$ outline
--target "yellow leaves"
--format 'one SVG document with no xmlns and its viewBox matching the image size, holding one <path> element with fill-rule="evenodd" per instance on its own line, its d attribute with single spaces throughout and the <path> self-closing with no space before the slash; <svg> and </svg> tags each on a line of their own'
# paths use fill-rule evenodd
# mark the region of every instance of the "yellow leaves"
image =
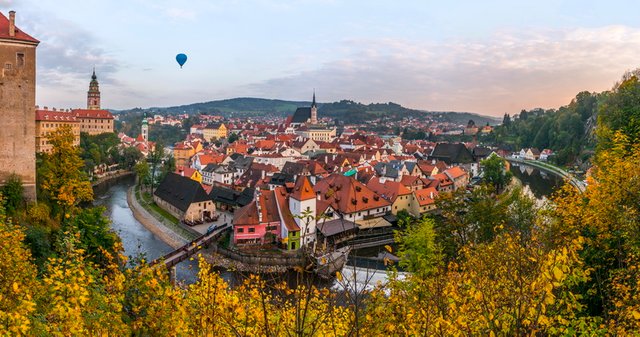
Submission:
<svg viewBox="0 0 640 337">
<path fill-rule="evenodd" d="M 390 253 L 394 252 L 393 251 L 391 246 L 389 245 L 385 245 L 384 248 Z"/>
<path fill-rule="evenodd" d="M 12 287 L 14 293 L 18 293 L 19 291 L 19 284 L 17 282 L 13 282 Z"/>
<path fill-rule="evenodd" d="M 640 312 L 635 310 L 634 309 L 631 313 L 632 317 L 636 320 L 640 320 Z"/>
<path fill-rule="evenodd" d="M 557 266 L 555 266 L 552 271 L 553 272 L 553 276 L 556 281 L 562 281 L 563 279 L 564 274 L 561 269 Z"/>
</svg>

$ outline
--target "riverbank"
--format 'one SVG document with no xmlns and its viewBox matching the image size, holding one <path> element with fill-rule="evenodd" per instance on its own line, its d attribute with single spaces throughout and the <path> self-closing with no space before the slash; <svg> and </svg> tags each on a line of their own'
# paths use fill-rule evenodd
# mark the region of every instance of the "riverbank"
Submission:
<svg viewBox="0 0 640 337">
<path fill-rule="evenodd" d="M 135 219 L 141 223 L 147 229 L 161 240 L 174 249 L 176 249 L 191 241 L 182 237 L 178 234 L 168 228 L 160 221 L 151 215 L 139 202 L 135 196 L 135 185 L 127 189 L 127 201 Z"/>
<path fill-rule="evenodd" d="M 91 183 L 92 187 L 97 187 L 103 184 L 109 183 L 113 181 L 116 181 L 122 178 L 134 176 L 134 172 L 133 171 L 123 170 L 117 170 L 117 171 L 105 173 L 105 175 L 99 178 Z"/>
</svg>

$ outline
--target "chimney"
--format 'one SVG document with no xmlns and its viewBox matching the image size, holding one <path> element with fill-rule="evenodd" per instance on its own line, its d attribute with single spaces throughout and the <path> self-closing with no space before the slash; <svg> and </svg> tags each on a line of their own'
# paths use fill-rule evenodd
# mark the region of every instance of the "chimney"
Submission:
<svg viewBox="0 0 640 337">
<path fill-rule="evenodd" d="M 434 196 L 433 192 L 430 192 L 430 199 L 433 199 L 434 197 Z"/>
<path fill-rule="evenodd" d="M 16 30 L 15 25 L 15 11 L 10 11 L 9 14 L 9 36 L 14 38 Z"/>
</svg>

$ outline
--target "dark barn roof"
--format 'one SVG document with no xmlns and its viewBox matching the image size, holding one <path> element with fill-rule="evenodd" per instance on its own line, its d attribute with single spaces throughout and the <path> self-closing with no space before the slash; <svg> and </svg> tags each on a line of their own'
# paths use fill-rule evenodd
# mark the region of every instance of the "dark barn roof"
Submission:
<svg viewBox="0 0 640 337">
<path fill-rule="evenodd" d="M 189 178 L 173 173 L 169 173 L 157 188 L 154 194 L 155 195 L 182 211 L 186 212 L 189 207 L 192 203 L 211 200 L 199 183 Z"/>
<path fill-rule="evenodd" d="M 466 164 L 474 162 L 473 157 L 471 153 L 464 144 L 460 143 L 450 144 L 452 143 L 438 143 L 431 153 L 430 158 L 431 159 L 441 160 L 450 165 L 453 164 Z"/>
</svg>

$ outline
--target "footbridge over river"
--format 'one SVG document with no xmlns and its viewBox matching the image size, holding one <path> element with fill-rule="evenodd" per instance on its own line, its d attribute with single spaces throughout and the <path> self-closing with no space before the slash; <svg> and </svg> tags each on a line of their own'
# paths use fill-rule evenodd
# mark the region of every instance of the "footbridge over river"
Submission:
<svg viewBox="0 0 640 337">
<path fill-rule="evenodd" d="M 179 263 L 187 259 L 197 253 L 199 250 L 213 242 L 218 240 L 223 233 L 230 227 L 226 224 L 214 228 L 190 242 L 171 252 L 152 261 L 150 265 L 155 265 L 162 264 L 170 270 Z"/>
<path fill-rule="evenodd" d="M 568 180 L 570 184 L 576 188 L 580 193 L 584 193 L 586 189 L 586 184 L 582 181 L 578 180 L 575 176 L 564 170 L 558 167 L 545 163 L 533 160 L 529 160 L 512 157 L 506 157 L 505 160 L 510 161 L 508 162 L 519 164 L 531 166 L 543 171 L 557 176 L 564 180 Z"/>
</svg>

